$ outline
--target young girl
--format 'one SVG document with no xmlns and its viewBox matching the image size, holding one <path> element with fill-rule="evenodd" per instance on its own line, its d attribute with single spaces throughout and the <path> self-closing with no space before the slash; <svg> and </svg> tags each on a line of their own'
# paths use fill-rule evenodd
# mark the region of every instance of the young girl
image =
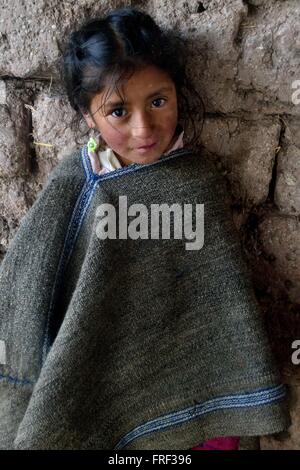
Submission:
<svg viewBox="0 0 300 470">
<path fill-rule="evenodd" d="M 1 368 L 1 447 L 23 449 L 239 449 L 258 436 L 283 431 L 289 424 L 284 388 L 273 360 L 251 284 L 251 278 L 241 254 L 239 241 L 231 219 L 225 182 L 212 163 L 202 158 L 193 142 L 185 143 L 185 124 L 180 123 L 185 111 L 189 112 L 183 89 L 189 87 L 184 68 L 184 53 L 173 34 L 161 30 L 149 15 L 132 8 L 123 8 L 87 23 L 71 35 L 64 57 L 63 78 L 70 104 L 96 133 L 86 145 L 57 165 L 43 190 L 25 218 L 1 265 L 0 277 L 1 307 L 0 312 L 1 340 L 4 351 Z M 186 244 L 182 237 L 149 237 L 137 229 L 149 221 L 147 209 L 158 204 L 175 206 L 205 204 L 205 238 L 201 248 Z M 128 225 L 128 234 L 124 232 L 124 216 L 132 215 L 137 206 L 142 216 Z M 119 226 L 119 237 L 102 230 L 111 223 Z M 116 216 L 115 209 L 126 198 L 127 203 Z M 103 207 L 110 216 L 103 218 Z"/>
</svg>

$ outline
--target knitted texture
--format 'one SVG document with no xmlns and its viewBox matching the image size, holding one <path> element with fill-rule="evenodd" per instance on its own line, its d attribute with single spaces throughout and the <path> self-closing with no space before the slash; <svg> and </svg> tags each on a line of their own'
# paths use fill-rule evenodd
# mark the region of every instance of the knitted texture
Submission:
<svg viewBox="0 0 300 470">
<path fill-rule="evenodd" d="M 237 232 L 232 221 L 229 193 L 224 179 L 212 163 L 188 149 L 177 150 L 154 163 L 146 165 L 134 164 L 102 176 L 93 174 L 85 146 L 60 162 L 50 175 L 47 184 L 23 220 L 0 267 L 0 339 L 6 346 L 6 363 L 0 365 L 0 448 L 8 449 L 189 449 L 203 441 L 220 436 L 257 436 L 283 431 L 290 423 L 285 395 L 270 349 Z M 118 209 L 119 196 L 127 196 L 128 207 L 135 203 L 144 204 L 150 212 L 151 204 L 204 204 L 204 246 L 199 250 L 186 250 L 186 239 L 130 239 L 102 239 L 97 236 L 97 208 L 106 202 Z"/>
</svg>

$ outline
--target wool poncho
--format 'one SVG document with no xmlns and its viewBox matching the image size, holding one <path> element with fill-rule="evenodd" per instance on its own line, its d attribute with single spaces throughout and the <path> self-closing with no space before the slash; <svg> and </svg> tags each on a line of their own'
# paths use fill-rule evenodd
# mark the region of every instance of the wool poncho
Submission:
<svg viewBox="0 0 300 470">
<path fill-rule="evenodd" d="M 274 362 L 247 266 L 242 254 L 240 241 L 231 216 L 230 199 L 226 182 L 212 162 L 188 148 L 178 149 L 154 163 L 143 165 L 136 163 L 103 175 L 94 175 L 87 152 L 87 146 L 83 146 L 60 162 L 51 173 L 44 188 L 22 221 L 0 267 L 0 339 L 1 343 L 0 386 L 0 447 L 4 449 L 108 449 L 113 450 L 154 449 L 190 449 L 201 441 L 220 436 L 256 436 L 283 431 L 290 424 L 285 390 Z M 165 226 L 168 208 L 178 209 L 177 216 L 169 214 L 169 233 Z M 164 217 L 154 218 L 158 206 L 164 205 Z"/>
<path fill-rule="evenodd" d="M 106 174 L 117 169 L 122 168 L 122 166 L 118 158 L 113 149 L 107 146 L 101 151 L 101 147 L 99 135 L 93 138 L 90 138 L 87 144 L 88 154 L 93 173 L 100 175 Z M 223 437 L 206 441 L 192 448 L 192 449 L 197 450 L 211 449 L 238 450 L 240 443 L 240 437 L 229 437 L 225 436 Z M 162 158 L 174 150 L 176 150 L 184 147 L 184 128 L 178 123 L 172 140 L 168 147 L 160 158 Z"/>
</svg>

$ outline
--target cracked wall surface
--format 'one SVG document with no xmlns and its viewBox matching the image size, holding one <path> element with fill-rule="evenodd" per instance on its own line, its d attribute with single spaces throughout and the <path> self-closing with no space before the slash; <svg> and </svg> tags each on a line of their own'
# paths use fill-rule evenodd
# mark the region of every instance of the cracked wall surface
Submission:
<svg viewBox="0 0 300 470">
<path fill-rule="evenodd" d="M 265 318 L 272 347 L 282 375 L 282 379 L 289 387 L 292 425 L 288 432 L 279 436 L 262 436 L 261 449 L 300 449 L 300 366 L 292 363 L 292 342 L 300 337 L 300 27 L 300 0 L 175 0 L 114 1 L 74 0 L 0 0 L 0 260 L 2 259 L 21 222 L 46 182 L 48 175 L 58 162 L 75 149 L 75 137 L 82 145 L 88 139 L 74 134 L 69 125 L 73 114 L 60 83 L 56 64 L 60 56 L 68 31 L 75 29 L 85 19 L 107 13 L 111 8 L 132 5 L 150 13 L 161 27 L 178 31 L 187 39 L 186 61 L 190 79 L 205 103 L 205 120 L 200 140 L 205 158 L 212 158 L 227 179 L 232 198 L 232 212 L 236 226 L 239 231 L 245 256 L 252 270 L 255 292 Z"/>
</svg>

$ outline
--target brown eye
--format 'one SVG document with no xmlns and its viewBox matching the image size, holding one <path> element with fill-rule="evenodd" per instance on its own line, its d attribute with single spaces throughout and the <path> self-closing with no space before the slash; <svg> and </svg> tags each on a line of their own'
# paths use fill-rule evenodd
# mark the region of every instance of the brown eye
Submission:
<svg viewBox="0 0 300 470">
<path fill-rule="evenodd" d="M 159 101 L 157 102 L 163 101 L 167 101 L 163 98 L 159 98 L 154 100 L 153 99 L 152 103 L 156 102 Z M 158 107 L 160 107 L 159 105 Z"/>
<path fill-rule="evenodd" d="M 122 110 L 123 112 L 124 110 L 124 108 L 120 108 L 122 107 L 114 109 L 111 113 L 112 116 L 114 112 Z M 119 116 L 121 115 L 117 116 L 119 115 L 115 116 L 113 116 L 118 118 L 121 117 L 125 117 L 123 116 Z"/>
<path fill-rule="evenodd" d="M 121 107 L 119 107 L 114 109 L 109 113 L 109 114 L 116 118 L 121 118 L 125 116 L 125 115 L 115 115 L 112 113 L 116 113 L 118 114 L 119 111 L 125 111 L 125 108 Z M 164 102 L 168 101 L 164 98 L 157 98 L 152 101 L 152 104 L 156 102 L 162 103 L 161 102 L 163 101 Z M 154 107 L 158 108 L 162 107 L 162 105 L 161 104 L 157 106 Z"/>
</svg>

